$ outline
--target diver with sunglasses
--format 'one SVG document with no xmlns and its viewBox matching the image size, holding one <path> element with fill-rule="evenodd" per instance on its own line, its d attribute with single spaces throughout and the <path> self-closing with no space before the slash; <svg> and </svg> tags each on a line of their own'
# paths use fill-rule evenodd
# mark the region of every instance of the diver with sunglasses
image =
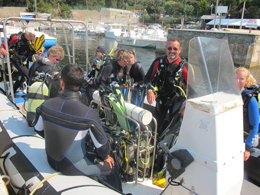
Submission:
<svg viewBox="0 0 260 195">
<path fill-rule="evenodd" d="M 35 81 L 35 77 L 39 75 L 37 74 L 43 72 L 46 74 L 47 73 L 51 75 L 52 76 L 54 76 L 54 65 L 64 58 L 64 51 L 62 47 L 58 45 L 54 46 L 53 46 L 48 50 L 47 57 L 45 57 L 41 55 L 34 55 L 33 58 L 34 63 L 33 64 L 29 70 L 29 75 L 28 73 L 29 79 L 28 85 L 31 86 Z"/>
<path fill-rule="evenodd" d="M 179 57 L 181 50 L 180 41 L 177 37 L 172 37 L 167 41 L 166 50 L 166 55 L 156 58 L 153 62 L 146 75 L 145 74 L 144 83 L 148 86 L 147 99 L 148 103 L 151 104 L 156 101 L 155 117 L 157 121 L 158 127 L 158 132 L 160 136 L 165 129 L 170 123 L 170 126 L 180 122 L 184 111 L 184 104 L 186 97 L 186 91 L 188 71 L 188 64 L 186 60 Z M 169 117 L 167 120 L 167 113 L 169 110 Z M 158 93 L 156 98 L 155 93 Z"/>
</svg>

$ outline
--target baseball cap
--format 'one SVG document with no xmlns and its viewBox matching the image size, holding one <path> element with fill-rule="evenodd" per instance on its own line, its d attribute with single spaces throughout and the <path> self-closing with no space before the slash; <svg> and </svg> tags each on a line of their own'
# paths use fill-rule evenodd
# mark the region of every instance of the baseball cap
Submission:
<svg viewBox="0 0 260 195">
<path fill-rule="evenodd" d="M 103 46 L 98 46 L 96 50 L 97 51 L 103 53 L 105 53 L 105 47 Z"/>
</svg>

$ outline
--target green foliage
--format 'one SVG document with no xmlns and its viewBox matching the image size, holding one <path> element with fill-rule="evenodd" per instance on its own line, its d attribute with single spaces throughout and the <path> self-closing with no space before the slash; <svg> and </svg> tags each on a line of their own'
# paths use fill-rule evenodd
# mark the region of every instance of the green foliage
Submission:
<svg viewBox="0 0 260 195">
<path fill-rule="evenodd" d="M 71 7 L 67 4 L 63 3 L 60 7 L 61 12 L 60 17 L 66 19 L 71 17 L 72 15 Z"/>
<path fill-rule="evenodd" d="M 178 18 L 171 18 L 170 23 L 174 24 L 179 23 L 180 23 L 180 19 Z"/>
<path fill-rule="evenodd" d="M 165 14 L 172 15 L 182 15 L 183 13 L 183 11 L 184 7 L 182 3 L 178 2 L 168 1 L 165 5 L 165 12 L 166 10 Z"/>
<path fill-rule="evenodd" d="M 168 19 L 166 18 L 160 18 L 158 21 L 158 23 L 165 25 L 168 23 Z"/>
<path fill-rule="evenodd" d="M 186 15 L 192 15 L 193 11 L 194 11 L 194 7 L 191 5 L 186 5 Z"/>
<path fill-rule="evenodd" d="M 167 24 L 166 27 L 167 29 L 171 28 L 170 24 Z"/>
<path fill-rule="evenodd" d="M 105 6 L 108 8 L 112 8 L 114 3 L 113 0 L 105 0 Z"/>
</svg>

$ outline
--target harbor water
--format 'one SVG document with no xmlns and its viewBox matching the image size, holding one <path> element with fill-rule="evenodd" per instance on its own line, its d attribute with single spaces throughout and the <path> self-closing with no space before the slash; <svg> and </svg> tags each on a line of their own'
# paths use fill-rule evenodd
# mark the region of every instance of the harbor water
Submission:
<svg viewBox="0 0 260 195">
<path fill-rule="evenodd" d="M 131 50 L 130 49 L 135 51 L 137 60 L 140 61 L 141 65 L 142 65 L 145 72 L 146 73 L 155 58 L 160 56 L 163 54 L 157 53 L 156 53 L 155 49 L 138 48 L 134 47 L 119 45 L 118 45 L 116 40 L 115 39 L 111 39 L 99 36 L 88 36 L 88 45 L 89 63 L 92 64 L 95 58 L 95 51 L 97 47 L 97 46 L 101 45 L 105 46 L 106 52 L 107 53 L 109 53 L 112 49 L 117 50 L 115 49 L 123 48 L 129 50 Z M 75 52 L 75 62 L 81 66 L 84 67 L 86 66 L 85 47 L 85 34 L 75 34 L 74 38 Z M 66 54 L 66 45 L 64 45 L 65 41 L 64 35 L 62 31 L 58 31 L 57 34 L 57 43 L 61 45 L 64 49 L 64 50 Z M 68 57 L 66 55 L 63 60 L 59 62 L 58 67 L 58 68 L 63 66 L 69 63 Z M 71 42 L 71 33 L 67 32 L 69 33 L 66 33 L 69 45 Z M 71 50 L 70 51 L 72 54 Z"/>
<path fill-rule="evenodd" d="M 129 46 L 119 45 L 115 39 L 111 39 L 99 36 L 88 36 L 88 45 L 89 63 L 92 64 L 95 58 L 95 51 L 97 47 L 97 46 L 101 45 L 105 46 L 106 52 L 107 53 L 108 53 L 113 49 L 123 48 L 129 50 L 131 50 L 130 49 L 135 51 L 137 60 L 141 63 L 145 72 L 145 74 L 148 70 L 154 59 L 164 54 L 160 53 L 157 53 L 155 49 L 147 48 L 141 48 L 133 47 Z M 75 62 L 81 66 L 86 68 L 85 46 L 85 34 L 74 34 L 75 54 Z M 62 31 L 57 31 L 57 43 L 61 45 L 64 49 L 64 50 L 66 54 L 66 45 L 64 45 L 65 41 L 64 35 Z M 260 83 L 260 66 L 258 67 L 250 68 L 251 73 L 255 77 L 258 82 L 256 83 Z M 61 68 L 65 65 L 69 63 L 68 57 L 66 55 L 63 60 L 58 63 L 57 68 Z M 71 42 L 71 32 L 70 34 L 68 30 L 66 34 L 68 41 L 69 45 Z"/>
</svg>

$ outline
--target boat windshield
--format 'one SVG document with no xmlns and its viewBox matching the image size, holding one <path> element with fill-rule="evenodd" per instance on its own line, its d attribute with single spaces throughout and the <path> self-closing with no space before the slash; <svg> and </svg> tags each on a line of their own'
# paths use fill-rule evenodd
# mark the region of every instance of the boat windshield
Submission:
<svg viewBox="0 0 260 195">
<path fill-rule="evenodd" d="M 190 40 L 189 45 L 189 54 L 188 58 L 189 63 L 188 72 L 188 90 L 187 98 L 189 99 L 203 97 L 207 97 L 207 101 L 210 99 L 211 102 L 216 102 L 219 100 L 220 94 L 229 94 L 228 99 L 240 96 L 240 92 L 235 82 L 234 66 L 232 58 L 227 40 L 212 38 L 201 37 L 197 37 Z"/>
</svg>

